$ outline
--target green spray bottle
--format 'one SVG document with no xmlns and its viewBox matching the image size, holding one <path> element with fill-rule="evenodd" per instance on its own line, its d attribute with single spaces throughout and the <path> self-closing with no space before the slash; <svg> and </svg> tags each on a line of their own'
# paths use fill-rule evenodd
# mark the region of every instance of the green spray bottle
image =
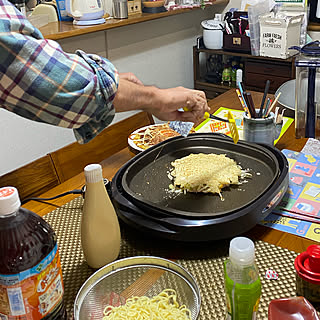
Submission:
<svg viewBox="0 0 320 320">
<path fill-rule="evenodd" d="M 255 320 L 261 294 L 261 282 L 259 276 L 258 270 L 255 263 L 255 251 L 254 244 L 250 239 L 243 237 L 238 237 L 231 240 L 229 250 L 229 259 L 225 260 L 224 267 L 225 283 L 226 303 L 227 307 L 226 320 Z"/>
</svg>

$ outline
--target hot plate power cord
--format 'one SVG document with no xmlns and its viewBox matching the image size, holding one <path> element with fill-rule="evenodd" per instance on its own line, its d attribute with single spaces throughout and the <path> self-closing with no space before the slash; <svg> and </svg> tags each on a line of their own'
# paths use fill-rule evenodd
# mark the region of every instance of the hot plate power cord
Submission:
<svg viewBox="0 0 320 320">
<path fill-rule="evenodd" d="M 22 205 L 29 201 L 36 201 L 43 202 L 52 200 L 72 194 L 81 194 L 84 199 L 85 195 L 85 191 L 86 189 L 85 184 L 81 189 L 77 189 L 71 190 L 55 196 L 46 198 L 32 197 L 27 198 L 21 201 L 21 203 Z M 109 179 L 103 178 L 106 189 L 110 196 L 111 189 L 109 188 L 111 187 Z"/>
</svg>

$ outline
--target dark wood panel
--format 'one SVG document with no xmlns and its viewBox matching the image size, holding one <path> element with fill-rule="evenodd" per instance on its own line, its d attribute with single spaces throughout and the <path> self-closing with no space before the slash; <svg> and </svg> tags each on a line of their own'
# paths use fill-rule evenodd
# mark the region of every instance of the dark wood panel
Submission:
<svg viewBox="0 0 320 320">
<path fill-rule="evenodd" d="M 284 77 L 291 78 L 292 76 L 291 72 L 292 68 L 290 63 L 281 63 L 266 61 L 254 61 L 248 60 L 245 65 L 245 72 L 248 73 L 252 73 L 267 74 L 265 75 Z"/>
<path fill-rule="evenodd" d="M 50 156 L 47 155 L 28 164 L 4 175 L 0 177 L 0 187 L 9 186 L 13 186 L 18 189 L 21 200 L 25 199 L 32 196 L 38 196 L 56 186 L 60 183 L 54 167 L 52 162 Z"/>
<path fill-rule="evenodd" d="M 89 143 L 81 145 L 76 142 L 69 145 L 54 152 L 50 153 L 50 156 L 56 169 L 59 178 L 61 182 L 65 181 L 82 172 L 85 166 L 91 163 L 99 163 L 111 155 L 116 153 L 124 148 L 128 146 L 127 140 L 130 133 L 138 128 L 154 123 L 152 116 L 145 112 L 141 112 L 108 127 L 92 140 Z"/>
<path fill-rule="evenodd" d="M 208 99 L 212 99 L 225 92 L 229 90 L 230 89 L 229 87 L 225 87 L 208 83 L 202 82 L 197 81 L 195 85 L 195 89 L 205 91 L 207 100 Z"/>
<path fill-rule="evenodd" d="M 250 54 L 242 53 L 230 52 L 223 50 L 218 50 L 202 48 L 198 48 L 194 45 L 193 50 L 194 85 L 194 88 L 205 91 L 207 98 L 214 98 L 228 90 L 230 87 L 212 84 L 206 81 L 200 71 L 200 64 L 199 57 L 200 53 L 204 53 L 208 55 L 238 56 L 243 58 L 242 60 L 244 67 L 243 82 L 247 90 L 252 90 L 260 92 L 263 92 L 265 87 L 265 83 L 268 78 L 271 82 L 269 93 L 274 93 L 282 83 L 295 78 L 295 64 L 294 66 L 295 56 L 284 59 L 270 57 L 254 56 Z"/>
<path fill-rule="evenodd" d="M 271 76 L 267 74 L 247 73 L 246 72 L 245 85 L 247 89 L 252 88 L 257 89 L 257 91 L 263 91 L 265 84 L 267 80 L 270 80 L 270 87 L 269 91 L 270 93 L 274 93 L 283 83 L 291 79 L 291 78 L 287 77 Z"/>
</svg>

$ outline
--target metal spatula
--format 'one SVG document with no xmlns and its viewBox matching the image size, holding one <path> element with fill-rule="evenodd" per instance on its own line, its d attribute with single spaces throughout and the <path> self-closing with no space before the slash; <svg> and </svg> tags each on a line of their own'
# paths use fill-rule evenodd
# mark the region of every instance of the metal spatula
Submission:
<svg viewBox="0 0 320 320">
<path fill-rule="evenodd" d="M 228 118 L 221 118 L 207 112 L 205 113 L 204 118 L 206 119 L 208 118 L 229 123 L 229 127 L 231 134 L 231 136 L 235 144 L 239 141 L 239 135 L 237 127 L 231 111 L 228 111 Z"/>
<path fill-rule="evenodd" d="M 205 112 L 204 116 L 204 120 L 209 118 L 220 121 L 227 122 L 229 123 L 229 127 L 233 141 L 236 143 L 239 141 L 239 135 L 237 127 L 231 111 L 228 111 L 228 118 L 221 118 L 207 112 Z M 169 123 L 169 127 L 185 137 L 189 134 L 194 124 L 194 123 L 190 122 L 176 121 L 172 121 Z M 184 111 L 189 111 L 187 107 L 183 108 Z"/>
</svg>

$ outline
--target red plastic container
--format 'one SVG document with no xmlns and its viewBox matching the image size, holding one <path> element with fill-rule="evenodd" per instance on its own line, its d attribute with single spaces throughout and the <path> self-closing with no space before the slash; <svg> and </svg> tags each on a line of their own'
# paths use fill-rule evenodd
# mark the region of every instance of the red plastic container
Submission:
<svg viewBox="0 0 320 320">
<path fill-rule="evenodd" d="M 296 291 L 297 295 L 305 297 L 308 301 L 312 303 L 314 307 L 320 307 L 320 245 L 312 245 L 308 247 L 306 252 L 299 254 L 295 260 L 296 278 Z"/>
</svg>

